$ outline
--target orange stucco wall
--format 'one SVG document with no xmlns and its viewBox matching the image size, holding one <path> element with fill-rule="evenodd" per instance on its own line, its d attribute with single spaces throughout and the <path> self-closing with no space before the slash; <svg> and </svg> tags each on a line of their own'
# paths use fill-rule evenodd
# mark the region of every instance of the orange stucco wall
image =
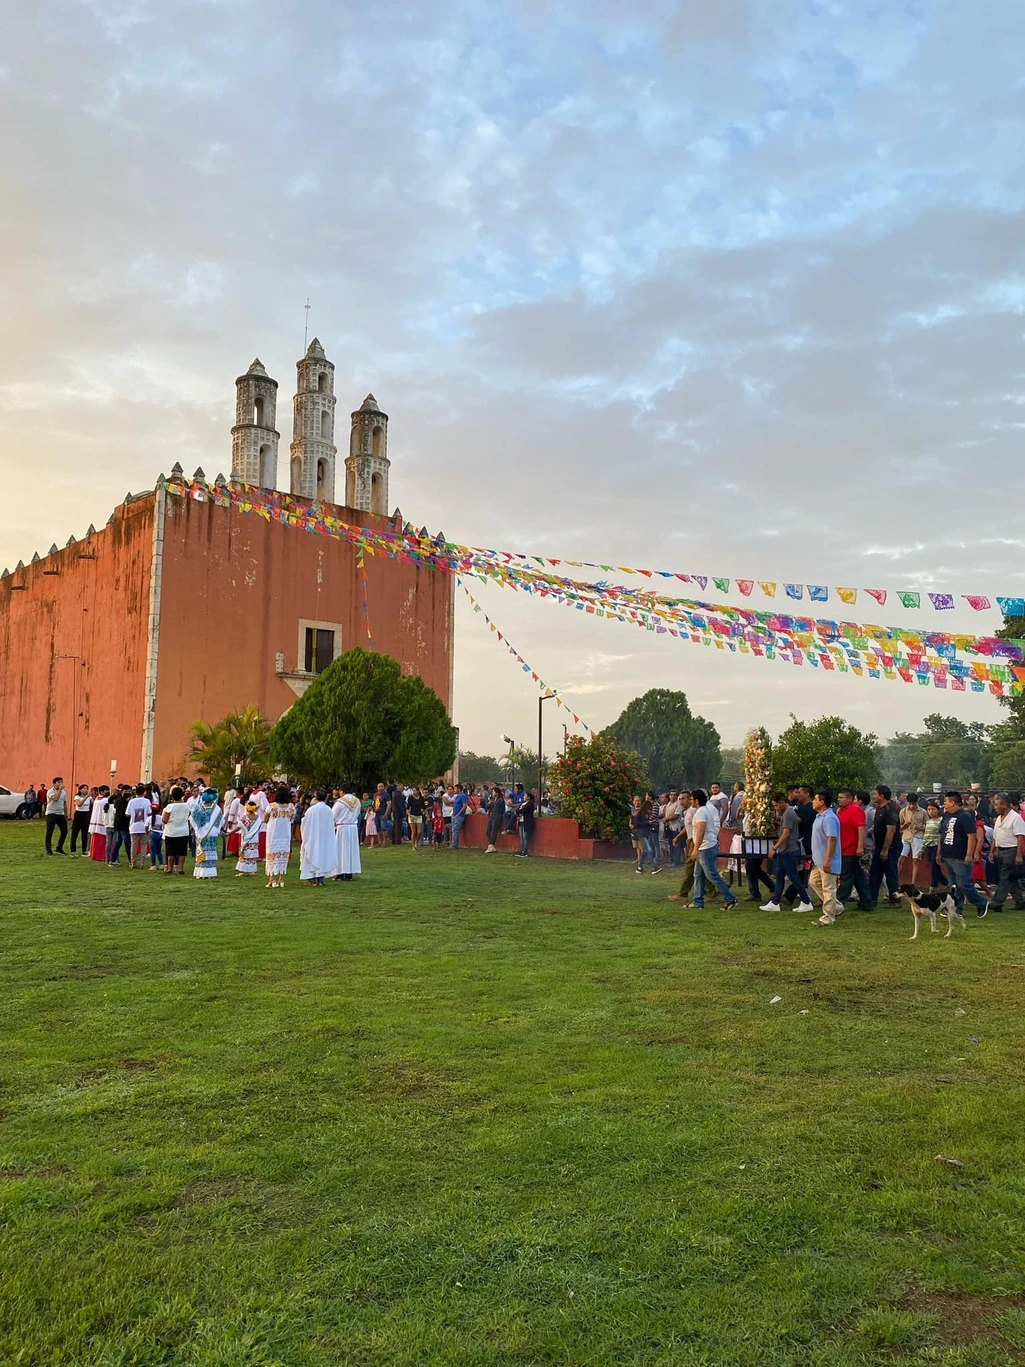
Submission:
<svg viewBox="0 0 1025 1367">
<path fill-rule="evenodd" d="M 230 508 L 170 495 L 165 499 L 152 775 L 159 779 L 181 772 L 191 723 L 199 719 L 211 722 L 252 702 L 274 721 L 296 700 L 296 693 L 276 671 L 276 657 L 283 654 L 286 671 L 300 670 L 300 620 L 333 624 L 341 628 L 341 650 L 368 645 L 362 580 L 350 545 Z M 382 557 L 366 558 L 370 624 L 377 649 L 396 658 L 407 672 L 419 673 L 451 709 L 454 580 L 450 576 Z M 348 509 L 347 521 L 383 526 L 383 520 Z"/>
<path fill-rule="evenodd" d="M 15 790 L 60 774 L 68 781 L 102 782 L 108 779 L 111 759 L 118 759 L 118 776 L 134 782 L 139 776 L 153 533 L 153 495 L 119 506 L 109 527 L 0 581 L 0 783 Z"/>
</svg>

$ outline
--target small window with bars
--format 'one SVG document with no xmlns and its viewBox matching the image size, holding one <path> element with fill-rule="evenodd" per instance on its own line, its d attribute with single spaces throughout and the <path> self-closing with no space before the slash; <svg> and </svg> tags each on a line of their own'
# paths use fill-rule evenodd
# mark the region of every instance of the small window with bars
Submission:
<svg viewBox="0 0 1025 1367">
<path fill-rule="evenodd" d="M 319 674 L 329 666 L 335 657 L 335 630 L 312 627 L 306 627 L 305 632 L 305 649 L 304 666 L 306 672 Z"/>
</svg>

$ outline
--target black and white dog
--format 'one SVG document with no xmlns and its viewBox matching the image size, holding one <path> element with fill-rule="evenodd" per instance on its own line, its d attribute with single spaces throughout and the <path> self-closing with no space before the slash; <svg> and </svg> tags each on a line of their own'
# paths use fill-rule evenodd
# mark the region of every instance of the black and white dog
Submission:
<svg viewBox="0 0 1025 1367">
<path fill-rule="evenodd" d="M 918 939 L 922 917 L 929 917 L 932 932 L 937 934 L 937 916 L 944 915 L 948 920 L 948 932 L 944 938 L 951 938 L 956 924 L 966 929 L 966 923 L 949 894 L 942 895 L 925 891 L 908 884 L 899 886 L 899 891 L 908 901 L 914 917 L 914 933 L 910 940 Z"/>
</svg>

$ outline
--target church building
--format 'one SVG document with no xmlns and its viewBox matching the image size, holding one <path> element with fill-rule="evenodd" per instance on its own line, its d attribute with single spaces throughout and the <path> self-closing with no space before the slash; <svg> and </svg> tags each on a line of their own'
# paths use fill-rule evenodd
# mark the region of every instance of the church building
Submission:
<svg viewBox="0 0 1025 1367">
<path fill-rule="evenodd" d="M 6 669 L 0 677 L 0 782 L 14 789 L 60 773 L 70 782 L 163 780 L 182 772 L 194 721 L 213 723 L 253 702 L 274 722 L 339 653 L 369 643 L 427 681 L 451 710 L 454 608 L 452 577 L 423 566 L 375 556 L 359 571 L 354 546 L 209 500 L 199 501 L 174 492 L 184 473 L 176 464 L 170 486 L 161 473 L 153 489 L 127 495 L 102 528 L 17 566 L 0 577 L 0 648 Z M 351 416 L 343 505 L 336 507 L 335 369 L 316 338 L 299 361 L 285 486 L 298 507 L 323 510 L 353 526 L 400 530 L 401 513 L 389 514 L 388 417 L 370 394 Z M 231 430 L 231 484 L 278 489 L 277 383 L 257 359 L 236 382 L 235 424 Z M 230 486 L 220 475 L 214 488 Z"/>
</svg>

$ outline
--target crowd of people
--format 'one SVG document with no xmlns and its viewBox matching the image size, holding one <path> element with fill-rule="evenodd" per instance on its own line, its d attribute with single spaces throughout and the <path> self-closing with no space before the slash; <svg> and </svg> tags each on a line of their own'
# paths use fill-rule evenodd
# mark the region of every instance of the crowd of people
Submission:
<svg viewBox="0 0 1025 1367">
<path fill-rule="evenodd" d="M 205 783 L 181 778 L 167 785 L 166 797 L 158 784 L 80 785 L 71 794 L 60 776 L 42 787 L 46 855 L 63 857 L 70 826 L 70 858 L 86 857 L 111 869 L 126 867 L 181 875 L 191 854 L 195 878 L 217 877 L 219 863 L 234 856 L 237 877 L 255 876 L 264 862 L 269 887 L 283 887 L 293 843 L 300 845 L 300 878 L 317 886 L 330 879 L 348 880 L 361 871 L 360 850 L 407 843 L 414 850 L 460 847 L 460 835 L 468 814 L 482 811 L 488 815 L 486 853 L 495 853 L 500 833 L 519 833 L 518 857 L 527 858 L 538 812 L 554 810 L 546 794 L 541 801 L 521 783 L 502 785 L 447 784 L 440 780 L 423 786 L 377 783 L 374 793 L 357 794 L 346 789 L 300 789 L 269 782 L 227 789 L 223 795 Z"/>
<path fill-rule="evenodd" d="M 747 899 L 766 911 L 822 909 L 815 925 L 832 926 L 853 896 L 858 911 L 875 911 L 885 887 L 888 904 L 899 905 L 901 880 L 951 894 L 958 909 L 970 901 L 981 918 L 1012 899 L 1016 909 L 1025 910 L 1025 807 L 1020 794 L 965 795 L 953 790 L 923 799 L 915 792 L 894 795 L 885 784 L 868 791 L 814 789 L 804 784 L 773 794 L 774 834 L 754 835 L 741 782 L 728 795 L 717 782 L 708 790 L 649 792 L 634 799 L 629 821 L 638 874 L 681 868 L 683 881 L 670 899 L 703 909 L 706 897 L 719 897 L 727 910 L 737 904 L 746 878 Z M 527 790 L 523 784 L 377 784 L 374 792 L 357 793 L 344 788 L 305 790 L 267 781 L 224 792 L 184 777 L 169 784 L 166 796 L 157 784 L 78 786 L 71 794 L 59 776 L 42 793 L 46 855 L 63 857 L 70 828 L 70 857 L 87 857 L 111 870 L 125 866 L 181 876 L 191 855 L 195 878 L 216 878 L 220 863 L 232 857 L 237 877 L 256 877 L 263 862 L 269 888 L 283 887 L 294 843 L 300 846 L 300 880 L 316 886 L 330 879 L 346 881 L 361 872 L 361 850 L 407 844 L 415 852 L 447 846 L 458 851 L 464 823 L 471 813 L 487 814 L 487 855 L 496 853 L 500 834 L 519 835 L 518 858 L 528 858 L 537 816 L 554 812 L 550 798 Z"/>
<path fill-rule="evenodd" d="M 1009 896 L 1016 909 L 1025 911 L 1025 806 L 1019 793 L 983 795 L 952 790 L 923 800 L 915 791 L 895 796 L 886 784 L 869 791 L 815 789 L 803 784 L 772 794 L 776 830 L 771 837 L 755 837 L 746 807 L 744 784 L 738 782 L 728 796 L 717 782 L 706 790 L 651 792 L 634 798 L 630 821 L 637 872 L 661 873 L 666 867 L 683 866 L 681 889 L 669 899 L 701 909 L 706 896 L 721 896 L 726 910 L 738 905 L 742 878 L 746 878 L 749 902 L 774 913 L 786 905 L 810 913 L 817 898 L 822 912 L 815 925 L 832 926 L 854 893 L 858 911 L 875 911 L 885 885 L 888 905 L 899 906 L 901 882 L 950 893 L 959 911 L 969 901 L 981 919 L 991 911 L 1002 911 Z M 722 830 L 731 832 L 725 877 L 719 870 Z M 769 892 L 763 903 L 761 887 Z"/>
</svg>

